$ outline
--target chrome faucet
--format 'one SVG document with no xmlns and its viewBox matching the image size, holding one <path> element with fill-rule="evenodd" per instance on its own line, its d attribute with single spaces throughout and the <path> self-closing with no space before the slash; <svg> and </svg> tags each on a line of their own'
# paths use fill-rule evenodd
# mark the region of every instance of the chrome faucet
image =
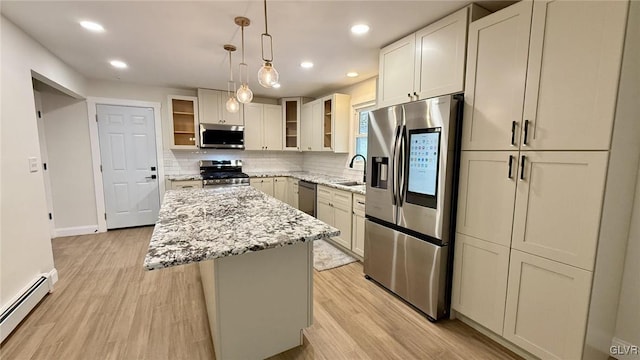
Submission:
<svg viewBox="0 0 640 360">
<path fill-rule="evenodd" d="M 357 157 L 361 157 L 364 161 L 363 178 L 363 182 L 366 183 L 366 159 L 363 155 L 359 154 L 357 154 L 352 157 L 352 158 L 349 165 L 350 168 L 353 168 L 354 161 Z"/>
</svg>

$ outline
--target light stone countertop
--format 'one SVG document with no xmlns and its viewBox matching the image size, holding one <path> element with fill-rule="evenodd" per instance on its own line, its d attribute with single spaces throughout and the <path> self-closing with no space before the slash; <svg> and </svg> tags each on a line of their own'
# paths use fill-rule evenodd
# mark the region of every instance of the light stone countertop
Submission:
<svg viewBox="0 0 640 360">
<path fill-rule="evenodd" d="M 344 178 L 328 175 L 304 171 L 252 171 L 248 172 L 244 172 L 252 178 L 271 177 L 290 177 L 330 187 L 363 195 L 366 195 L 366 186 L 362 181 L 358 181 L 359 185 L 353 186 L 347 186 L 336 184 L 338 183 L 351 181 L 351 180 Z M 167 176 L 167 179 L 173 181 L 200 180 L 203 178 L 198 174 L 191 175 L 171 175 Z"/>
<path fill-rule="evenodd" d="M 179 181 L 198 180 L 202 180 L 202 178 L 200 174 L 188 174 L 184 175 L 171 175 L 167 176 L 167 179 L 171 181 Z"/>
<path fill-rule="evenodd" d="M 337 236 L 340 231 L 252 187 L 246 186 L 209 189 L 170 190 L 165 193 L 158 221 L 155 226 L 144 262 L 144 267 L 149 270 L 158 269 L 273 248 Z"/>
</svg>

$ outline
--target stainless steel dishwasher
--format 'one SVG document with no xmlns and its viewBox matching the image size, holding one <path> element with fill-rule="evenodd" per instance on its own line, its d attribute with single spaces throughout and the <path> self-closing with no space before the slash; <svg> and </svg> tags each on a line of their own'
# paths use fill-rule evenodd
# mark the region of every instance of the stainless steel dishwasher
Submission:
<svg viewBox="0 0 640 360">
<path fill-rule="evenodd" d="M 299 210 L 304 212 L 316 218 L 316 184 L 311 182 L 303 181 L 299 181 L 299 189 L 298 193 L 299 201 Z"/>
</svg>

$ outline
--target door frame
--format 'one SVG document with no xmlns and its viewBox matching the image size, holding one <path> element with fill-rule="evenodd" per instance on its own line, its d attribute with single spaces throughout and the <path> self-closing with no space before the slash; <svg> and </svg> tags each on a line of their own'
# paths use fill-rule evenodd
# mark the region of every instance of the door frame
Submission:
<svg viewBox="0 0 640 360">
<path fill-rule="evenodd" d="M 94 97 L 87 97 L 88 118 L 93 168 L 93 172 L 96 203 L 96 213 L 98 221 L 98 232 L 107 232 L 107 225 L 105 217 L 106 211 L 104 195 L 104 186 L 100 166 L 102 162 L 100 151 L 100 147 L 97 120 L 97 105 L 105 105 L 124 106 L 153 108 L 154 112 L 154 124 L 156 144 L 156 154 L 157 160 L 159 192 L 160 202 L 165 191 L 164 171 L 161 112 L 161 103 L 134 100 Z"/>
<path fill-rule="evenodd" d="M 34 96 L 38 133 L 38 137 L 40 148 L 40 153 L 42 170 L 46 200 L 48 211 L 52 217 L 49 220 L 49 227 L 51 240 L 52 239 L 59 236 L 55 224 L 55 220 L 53 202 L 52 190 L 50 175 L 49 171 L 44 169 L 44 164 L 49 164 L 48 155 L 48 150 L 47 146 L 44 113 L 41 100 L 41 92 L 34 89 Z"/>
</svg>

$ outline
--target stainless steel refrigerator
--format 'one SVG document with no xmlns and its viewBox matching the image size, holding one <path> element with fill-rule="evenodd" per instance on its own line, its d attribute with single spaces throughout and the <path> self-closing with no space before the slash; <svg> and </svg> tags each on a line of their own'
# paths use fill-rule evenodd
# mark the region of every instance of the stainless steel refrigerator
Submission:
<svg viewBox="0 0 640 360">
<path fill-rule="evenodd" d="M 383 108 L 371 112 L 368 127 L 367 173 L 370 174 L 366 190 L 366 210 L 364 271 L 366 276 L 387 288 L 423 312 L 433 321 L 448 315 L 449 310 L 451 263 L 449 258 L 453 253 L 450 248 L 455 218 L 455 195 L 459 155 L 457 130 L 461 121 L 462 95 L 450 95 Z"/>
</svg>

